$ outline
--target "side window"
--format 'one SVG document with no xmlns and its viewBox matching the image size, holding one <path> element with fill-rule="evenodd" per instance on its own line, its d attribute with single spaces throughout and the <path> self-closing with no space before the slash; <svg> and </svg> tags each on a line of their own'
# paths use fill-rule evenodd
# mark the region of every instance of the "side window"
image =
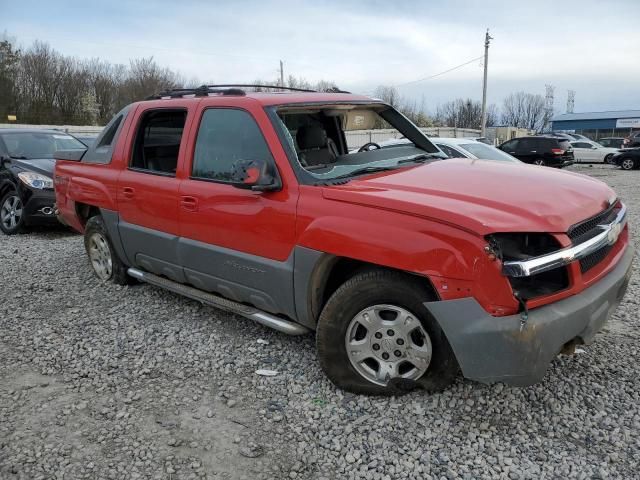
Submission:
<svg viewBox="0 0 640 480">
<path fill-rule="evenodd" d="M 502 145 L 501 149 L 511 151 L 515 151 L 518 145 L 518 140 L 511 140 Z"/>
<path fill-rule="evenodd" d="M 211 108 L 204 111 L 200 125 L 196 142 L 192 170 L 192 178 L 209 179 L 224 182 L 231 182 L 231 176 L 235 162 L 243 160 L 255 160 L 260 159 L 272 163 L 273 159 L 263 136 L 254 118 L 247 112 L 242 110 L 225 108 Z"/>
<path fill-rule="evenodd" d="M 591 144 L 585 143 L 587 142 L 575 142 L 570 144 L 575 148 L 582 148 L 589 149 L 591 148 Z"/>
<path fill-rule="evenodd" d="M 187 114 L 186 110 L 179 110 L 159 109 L 145 112 L 141 120 L 137 131 L 130 165 L 133 169 L 168 175 L 175 175 L 181 141 Z"/>
<path fill-rule="evenodd" d="M 519 140 L 518 150 L 523 151 L 528 151 L 535 150 L 536 148 L 536 142 L 533 140 L 529 138 L 524 138 Z"/>
<path fill-rule="evenodd" d="M 465 158 L 467 157 L 457 150 L 447 145 L 441 144 L 436 144 L 436 146 L 442 150 L 449 158 Z"/>
</svg>

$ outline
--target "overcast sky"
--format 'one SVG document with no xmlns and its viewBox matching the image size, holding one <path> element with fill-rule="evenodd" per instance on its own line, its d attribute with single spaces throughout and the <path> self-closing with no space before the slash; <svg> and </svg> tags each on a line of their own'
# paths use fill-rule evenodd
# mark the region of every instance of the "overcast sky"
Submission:
<svg viewBox="0 0 640 480">
<path fill-rule="evenodd" d="M 518 90 L 544 94 L 547 82 L 555 86 L 555 111 L 564 113 L 568 88 L 576 91 L 575 112 L 640 108 L 640 12 L 638 0 L 598 1 L 531 1 L 527 2 L 473 1 L 313 1 L 228 1 L 202 0 L 64 1 L 0 0 L 0 28 L 24 46 L 41 39 L 65 54 L 81 57 L 98 57 L 116 63 L 128 63 L 130 58 L 150 56 L 188 78 L 225 83 L 278 78 L 278 60 L 283 59 L 286 73 L 311 80 L 334 80 L 341 88 L 369 94 L 378 84 L 397 85 L 401 95 L 423 101 L 431 112 L 440 103 L 459 97 L 482 99 L 482 60 L 477 60 L 456 70 L 427 81 L 400 85 L 441 72 L 483 55 L 484 31 L 489 27 L 493 38 L 489 60 L 489 102 L 500 105 L 505 95 Z"/>
</svg>

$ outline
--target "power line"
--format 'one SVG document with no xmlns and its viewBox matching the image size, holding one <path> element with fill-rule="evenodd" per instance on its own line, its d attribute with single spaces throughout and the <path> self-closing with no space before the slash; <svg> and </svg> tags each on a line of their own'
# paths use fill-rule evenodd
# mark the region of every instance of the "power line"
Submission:
<svg viewBox="0 0 640 480">
<path fill-rule="evenodd" d="M 484 55 L 483 55 L 451 68 L 433 75 L 418 79 L 407 82 L 401 83 L 394 85 L 395 87 L 404 86 L 411 84 L 417 83 L 435 78 L 458 69 L 469 64 L 479 60 L 483 59 Z"/>
</svg>

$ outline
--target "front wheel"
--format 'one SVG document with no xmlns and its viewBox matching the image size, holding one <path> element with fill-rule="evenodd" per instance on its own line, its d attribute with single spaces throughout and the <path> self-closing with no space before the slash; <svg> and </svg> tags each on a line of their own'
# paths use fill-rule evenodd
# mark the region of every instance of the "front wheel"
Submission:
<svg viewBox="0 0 640 480">
<path fill-rule="evenodd" d="M 611 159 L 613 156 L 613 154 L 609 154 L 605 156 L 604 161 L 605 164 L 609 164 L 611 163 Z"/>
<path fill-rule="evenodd" d="M 631 170 L 635 168 L 635 161 L 630 158 L 626 158 L 621 161 L 620 165 L 623 170 Z"/>
<path fill-rule="evenodd" d="M 458 372 L 458 365 L 452 350 L 442 330 L 423 305 L 425 301 L 433 300 L 433 295 L 417 280 L 398 272 L 382 270 L 372 270 L 355 275 L 340 287 L 329 299 L 320 316 L 316 334 L 317 349 L 322 368 L 332 382 L 341 388 L 355 393 L 376 394 L 399 394 L 418 386 L 432 392 L 443 390 L 453 382 Z"/>
<path fill-rule="evenodd" d="M 543 166 L 547 165 L 546 164 L 544 160 L 545 159 L 540 158 L 536 158 L 533 163 L 536 165 Z"/>
<path fill-rule="evenodd" d="M 16 191 L 12 190 L 5 194 L 0 201 L 0 228 L 6 235 L 13 235 L 19 233 L 24 227 L 24 207 L 21 199 L 19 195 Z"/>
<path fill-rule="evenodd" d="M 91 265 L 96 276 L 103 281 L 110 281 L 119 285 L 126 285 L 132 283 L 133 279 L 126 274 L 127 267 L 119 258 L 115 251 L 107 232 L 103 219 L 99 216 L 94 216 L 88 220 L 85 227 L 84 240 L 85 248 Z"/>
</svg>

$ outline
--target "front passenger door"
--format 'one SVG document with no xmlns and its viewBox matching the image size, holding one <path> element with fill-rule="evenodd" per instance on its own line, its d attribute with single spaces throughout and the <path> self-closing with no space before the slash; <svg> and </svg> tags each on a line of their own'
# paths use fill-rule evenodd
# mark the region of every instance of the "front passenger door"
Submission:
<svg viewBox="0 0 640 480">
<path fill-rule="evenodd" d="M 274 152 L 277 146 L 268 144 L 255 117 L 264 114 L 265 126 L 268 121 L 263 111 L 252 112 L 238 108 L 209 107 L 202 110 L 191 165 L 186 164 L 190 175 L 180 185 L 180 206 L 179 210 L 180 230 L 179 252 L 187 282 L 203 290 L 215 292 L 236 301 L 250 303 L 263 310 L 294 316 L 293 287 L 293 257 L 298 186 L 284 184 L 281 190 L 259 192 L 236 187 L 232 183 L 232 172 L 239 161 L 260 160 L 275 167 Z"/>
</svg>

